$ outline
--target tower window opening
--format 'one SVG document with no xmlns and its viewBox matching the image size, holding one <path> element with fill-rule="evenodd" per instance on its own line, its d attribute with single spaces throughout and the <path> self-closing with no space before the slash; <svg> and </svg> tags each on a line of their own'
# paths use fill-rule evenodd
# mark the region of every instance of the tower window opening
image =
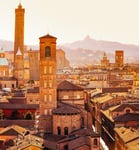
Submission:
<svg viewBox="0 0 139 150">
<path fill-rule="evenodd" d="M 51 50 L 49 46 L 48 45 L 45 49 L 45 57 L 51 57 Z"/>
</svg>

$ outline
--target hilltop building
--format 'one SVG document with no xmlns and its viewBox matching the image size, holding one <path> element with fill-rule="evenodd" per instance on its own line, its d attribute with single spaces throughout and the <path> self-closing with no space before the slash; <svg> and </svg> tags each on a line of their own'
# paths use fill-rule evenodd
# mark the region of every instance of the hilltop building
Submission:
<svg viewBox="0 0 139 150">
<path fill-rule="evenodd" d="M 104 51 L 103 59 L 102 57 L 101 63 L 101 67 L 103 67 L 107 68 L 110 64 L 109 59 L 108 61 L 107 56 L 105 52 Z"/>
<path fill-rule="evenodd" d="M 122 67 L 124 64 L 124 51 L 122 50 L 116 50 L 115 53 L 115 65 L 118 67 Z"/>
</svg>

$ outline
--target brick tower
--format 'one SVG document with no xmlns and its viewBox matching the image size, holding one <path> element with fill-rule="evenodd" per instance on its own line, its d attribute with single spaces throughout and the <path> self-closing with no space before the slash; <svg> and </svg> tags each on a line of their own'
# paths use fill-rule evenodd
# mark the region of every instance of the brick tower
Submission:
<svg viewBox="0 0 139 150">
<path fill-rule="evenodd" d="M 15 33 L 14 48 L 14 77 L 18 79 L 18 85 L 23 84 L 24 80 L 24 17 L 25 9 L 23 9 L 21 4 L 20 2 L 17 9 L 15 9 Z M 19 55 L 20 53 L 20 60 L 18 60 Z"/>
<path fill-rule="evenodd" d="M 124 51 L 122 50 L 116 50 L 115 55 L 115 65 L 119 67 L 122 66 L 123 66 L 124 62 Z"/>
<path fill-rule="evenodd" d="M 56 74 L 56 40 L 58 39 L 48 34 L 47 35 L 39 38 L 40 40 L 40 108 L 39 129 L 40 131 L 49 133 L 52 132 L 52 112 L 57 106 L 57 93 Z"/>
</svg>

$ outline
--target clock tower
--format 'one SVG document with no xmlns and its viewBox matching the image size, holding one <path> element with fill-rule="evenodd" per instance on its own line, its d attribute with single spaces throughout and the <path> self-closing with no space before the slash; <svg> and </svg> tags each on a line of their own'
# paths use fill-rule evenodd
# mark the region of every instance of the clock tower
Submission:
<svg viewBox="0 0 139 150">
<path fill-rule="evenodd" d="M 47 35 L 39 38 L 40 40 L 40 109 L 39 114 L 40 112 L 39 122 L 38 126 L 40 131 L 50 133 L 52 132 L 52 112 L 57 106 L 57 92 L 56 73 L 56 41 L 58 39 L 48 34 Z"/>
</svg>

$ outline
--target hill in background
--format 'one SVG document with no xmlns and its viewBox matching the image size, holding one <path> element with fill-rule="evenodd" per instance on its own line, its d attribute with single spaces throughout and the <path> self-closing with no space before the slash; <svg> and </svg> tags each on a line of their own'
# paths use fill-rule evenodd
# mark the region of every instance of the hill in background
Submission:
<svg viewBox="0 0 139 150">
<path fill-rule="evenodd" d="M 88 36 L 82 40 L 76 41 L 72 43 L 67 43 L 62 45 L 58 45 L 57 48 L 62 48 L 66 53 L 67 58 L 70 62 L 71 65 L 84 65 L 89 64 L 100 63 L 100 61 L 103 55 L 104 51 L 108 54 L 107 55 L 111 62 L 114 62 L 115 50 L 124 50 L 125 62 L 126 63 L 136 62 L 139 61 L 139 46 L 135 45 L 124 44 L 117 42 L 106 41 L 98 40 L 93 39 Z M 2 40 L 0 40 L 0 47 L 1 47 L 6 51 L 12 51 L 14 48 L 14 43 L 10 41 Z M 39 46 L 35 46 L 29 45 L 29 49 L 32 48 L 32 50 L 38 50 L 39 48 Z"/>
</svg>

